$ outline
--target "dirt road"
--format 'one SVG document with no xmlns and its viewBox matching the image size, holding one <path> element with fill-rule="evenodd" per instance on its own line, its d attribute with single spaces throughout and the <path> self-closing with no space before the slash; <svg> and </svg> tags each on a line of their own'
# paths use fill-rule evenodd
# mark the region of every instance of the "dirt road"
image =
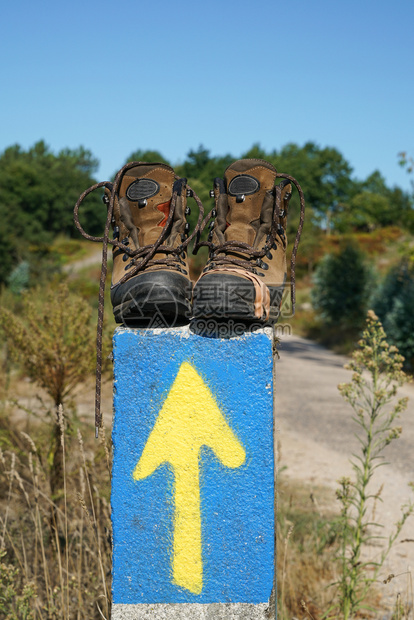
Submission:
<svg viewBox="0 0 414 620">
<path fill-rule="evenodd" d="M 295 336 L 283 337 L 279 347 L 280 359 L 276 361 L 276 410 L 278 437 L 280 444 L 280 464 L 287 467 L 284 475 L 316 486 L 322 484 L 332 488 L 332 500 L 335 504 L 334 490 L 338 487 L 337 480 L 343 476 L 353 475 L 348 457 L 360 448 L 355 433 L 358 429 L 351 417 L 352 410 L 339 394 L 337 384 L 350 381 L 351 373 L 343 368 L 347 358 L 335 354 L 312 342 Z M 414 496 L 408 485 L 414 478 L 414 386 L 400 388 L 399 395 L 410 397 L 408 408 L 397 422 L 403 427 L 403 436 L 387 449 L 386 458 L 390 465 L 378 468 L 374 484 L 375 492 L 383 483 L 382 500 L 377 509 L 377 521 L 385 525 L 382 535 L 390 531 L 401 515 L 400 507 Z M 414 517 L 410 517 L 380 576 L 384 579 L 389 573 L 402 574 L 387 585 L 379 584 L 385 598 L 392 602 L 399 591 L 405 596 L 408 576 L 406 572 L 414 568 L 414 542 L 400 542 L 405 539 L 414 539 Z M 378 547 L 373 547 L 366 552 L 372 558 L 378 557 Z"/>
</svg>

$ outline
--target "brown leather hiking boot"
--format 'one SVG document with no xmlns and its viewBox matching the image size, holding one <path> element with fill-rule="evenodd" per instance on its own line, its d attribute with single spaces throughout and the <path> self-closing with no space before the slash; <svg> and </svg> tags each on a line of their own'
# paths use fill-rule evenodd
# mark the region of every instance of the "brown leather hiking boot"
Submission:
<svg viewBox="0 0 414 620">
<path fill-rule="evenodd" d="M 192 284 L 190 279 L 186 248 L 189 226 L 186 220 L 189 210 L 187 206 L 187 188 L 185 179 L 176 180 L 173 169 L 163 164 L 141 164 L 130 166 L 119 181 L 119 192 L 114 201 L 114 238 L 119 239 L 123 247 L 113 247 L 113 270 L 111 290 L 111 298 L 115 321 L 127 323 L 150 319 L 153 326 L 169 326 L 189 319 L 191 315 Z M 172 196 L 175 195 L 174 205 L 172 210 Z"/>
<path fill-rule="evenodd" d="M 79 198 L 75 206 L 74 215 L 75 224 L 83 236 L 91 241 L 102 242 L 103 248 L 98 311 L 96 389 L 95 409 L 96 435 L 101 424 L 100 402 L 101 398 L 102 342 L 105 282 L 107 270 L 107 246 L 112 244 L 114 261 L 111 290 L 111 298 L 115 319 L 119 323 L 144 325 L 154 327 L 166 327 L 184 323 L 190 319 L 192 286 L 187 261 L 187 246 L 199 232 L 204 209 L 199 198 L 187 185 L 186 179 L 178 178 L 171 167 L 161 163 L 132 162 L 124 166 L 117 174 L 113 183 L 105 182 L 98 183 L 87 189 Z M 79 220 L 79 207 L 88 194 L 100 188 L 104 190 L 104 201 L 107 206 L 107 218 L 103 237 L 93 237 L 84 231 Z M 199 208 L 198 222 L 193 232 L 189 236 L 189 225 L 186 220 L 190 212 L 187 206 L 187 195 L 192 195 Z M 108 239 L 111 224 L 113 228 L 113 239 Z"/>
<path fill-rule="evenodd" d="M 187 188 L 186 179 L 179 179 L 170 166 L 160 163 L 131 162 L 120 170 L 113 183 L 98 184 L 88 192 L 101 185 L 105 188 L 104 201 L 107 205 L 113 229 L 113 239 L 106 242 L 113 245 L 113 268 L 111 290 L 111 299 L 116 322 L 128 324 L 142 324 L 165 327 L 189 321 L 191 314 L 192 283 L 190 279 L 187 257 L 187 246 L 194 234 L 189 236 L 187 193 L 192 194 Z M 91 238 L 83 232 L 77 219 L 77 226 L 85 237 Z M 87 193 L 78 200 L 78 206 Z M 92 238 L 99 241 L 105 238 Z"/>
<path fill-rule="evenodd" d="M 214 182 L 215 207 L 210 214 L 212 219 L 208 241 L 199 243 L 196 249 L 202 245 L 209 246 L 209 257 L 207 265 L 193 289 L 193 317 L 198 318 L 212 318 L 222 321 L 230 318 L 248 322 L 256 320 L 263 323 L 270 323 L 278 321 L 287 272 L 286 259 L 287 240 L 286 235 L 286 225 L 289 201 L 293 184 L 298 188 L 301 204 L 301 216 L 299 228 L 292 253 L 291 276 L 292 305 L 294 310 L 294 297 L 295 259 L 304 217 L 304 200 L 302 191 L 296 180 L 286 174 L 279 174 L 271 164 L 259 159 L 245 159 L 234 162 L 226 169 L 224 179 L 216 178 Z M 283 177 L 282 182 L 275 186 L 275 180 Z"/>
</svg>

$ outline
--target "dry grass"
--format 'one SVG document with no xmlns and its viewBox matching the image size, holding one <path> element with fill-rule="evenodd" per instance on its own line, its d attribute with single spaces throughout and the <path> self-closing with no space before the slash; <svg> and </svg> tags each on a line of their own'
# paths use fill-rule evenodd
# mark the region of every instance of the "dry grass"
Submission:
<svg viewBox="0 0 414 620">
<path fill-rule="evenodd" d="M 109 495 L 110 483 L 110 450 L 103 432 L 99 444 L 93 447 L 85 444 L 79 427 L 75 436 L 73 425 L 67 429 L 62 408 L 59 417 L 62 451 L 64 455 L 64 484 L 62 500 L 51 500 L 48 444 L 50 438 L 43 428 L 38 427 L 35 439 L 21 431 L 19 445 L 7 446 L 0 451 L 0 548 L 4 550 L 0 575 L 0 617 L 11 619 L 79 619 L 110 618 L 111 538 Z M 88 428 L 88 438 L 93 436 Z M 3 413 L 3 431 L 5 426 Z"/>
<path fill-rule="evenodd" d="M 300 483 L 284 479 L 283 474 L 279 477 L 278 488 L 277 552 L 278 598 L 278 620 L 289 620 L 294 617 L 321 620 L 324 616 L 324 611 L 331 606 L 335 596 L 335 589 L 329 586 L 335 581 L 335 557 L 338 547 L 338 531 L 336 525 L 337 516 L 334 510 L 332 499 L 328 499 L 328 491 L 322 487 L 310 489 Z"/>
<path fill-rule="evenodd" d="M 337 607 L 338 599 L 338 591 L 334 583 L 338 581 L 340 568 L 337 561 L 340 550 L 339 508 L 331 489 L 319 486 L 310 486 L 284 477 L 283 473 L 278 477 L 277 559 L 278 620 L 340 620 L 342 616 Z M 414 592 L 412 572 L 408 571 L 405 575 L 389 575 L 388 580 L 403 576 L 401 591 L 397 593 L 394 600 L 382 598 L 384 592 L 382 582 L 372 588 L 366 601 L 367 608 L 356 613 L 355 620 L 414 620 Z"/>
<path fill-rule="evenodd" d="M 51 500 L 49 467 L 47 446 L 50 439 L 50 430 L 42 423 L 32 427 L 31 434 L 21 431 L 9 436 L 9 442 L 5 445 L 4 432 L 1 436 L 0 465 L 0 548 L 5 550 L 7 556 L 0 557 L 0 617 L 8 620 L 65 619 L 88 620 L 110 618 L 111 564 L 111 531 L 109 502 L 111 457 L 109 444 L 103 432 L 99 442 L 95 442 L 91 424 L 80 426 L 74 422 L 68 426 L 61 414 L 60 419 L 62 446 L 65 452 L 64 469 L 64 495 L 58 503 Z M 278 484 L 277 562 L 278 566 L 278 620 L 341 618 L 327 612 L 335 603 L 337 593 L 332 583 L 338 580 L 336 559 L 339 545 L 337 509 L 332 491 L 323 487 L 309 486 L 284 478 L 282 471 Z M 374 590 L 369 602 L 375 611 L 361 615 L 357 618 L 378 618 L 390 620 L 412 620 L 413 587 L 411 574 L 407 574 L 407 589 L 396 599 L 394 612 L 384 612 L 378 593 Z"/>
</svg>

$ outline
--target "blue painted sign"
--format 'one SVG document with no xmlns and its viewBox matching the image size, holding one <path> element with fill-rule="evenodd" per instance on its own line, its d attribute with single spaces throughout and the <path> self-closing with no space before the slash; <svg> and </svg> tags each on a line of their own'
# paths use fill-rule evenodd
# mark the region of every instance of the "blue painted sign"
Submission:
<svg viewBox="0 0 414 620">
<path fill-rule="evenodd" d="M 114 335 L 114 456 L 112 486 L 113 554 L 113 603 L 119 604 L 164 603 L 263 603 L 269 601 L 275 575 L 274 520 L 274 478 L 272 344 L 270 338 L 262 332 L 226 340 L 210 339 L 193 334 L 186 328 L 151 330 L 119 328 Z"/>
</svg>

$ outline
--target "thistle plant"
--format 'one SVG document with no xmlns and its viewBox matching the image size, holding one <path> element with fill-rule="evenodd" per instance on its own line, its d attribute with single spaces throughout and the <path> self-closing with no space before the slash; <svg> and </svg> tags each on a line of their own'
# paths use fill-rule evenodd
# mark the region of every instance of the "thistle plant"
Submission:
<svg viewBox="0 0 414 620">
<path fill-rule="evenodd" d="M 351 382 L 337 386 L 340 393 L 353 409 L 353 419 L 359 428 L 358 436 L 361 446 L 361 453 L 353 455 L 352 465 L 355 479 L 342 478 L 337 494 L 341 507 L 341 517 L 342 540 L 340 555 L 339 606 L 344 620 L 351 618 L 364 607 L 368 592 L 407 519 L 414 512 L 414 506 L 412 502 L 402 507 L 400 519 L 389 536 L 385 538 L 381 553 L 376 561 L 365 561 L 362 555 L 363 547 L 375 538 L 381 538 L 373 533 L 381 524 L 369 521 L 368 510 L 380 499 L 379 493 L 372 493 L 370 484 L 377 468 L 385 464 L 383 452 L 384 448 L 399 437 L 402 429 L 394 423 L 407 405 L 407 398 L 397 398 L 397 391 L 408 379 L 402 368 L 404 359 L 399 353 L 397 347 L 388 345 L 384 330 L 378 318 L 373 311 L 369 311 L 364 332 L 350 363 L 345 367 L 353 372 Z"/>
</svg>

